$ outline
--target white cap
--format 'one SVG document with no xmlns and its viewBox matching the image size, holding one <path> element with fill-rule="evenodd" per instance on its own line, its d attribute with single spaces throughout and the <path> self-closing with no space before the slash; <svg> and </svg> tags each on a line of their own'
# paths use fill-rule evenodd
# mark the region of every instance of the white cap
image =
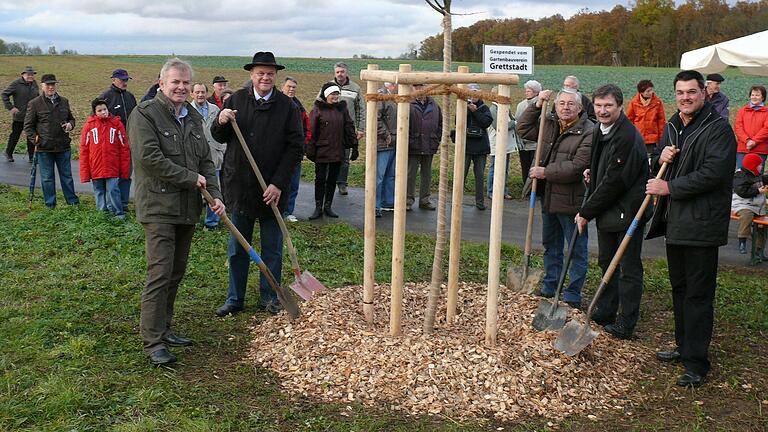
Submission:
<svg viewBox="0 0 768 432">
<path fill-rule="evenodd" d="M 323 94 L 325 98 L 334 93 L 340 93 L 340 89 L 339 87 L 334 85 L 327 88 L 325 90 Z"/>
</svg>

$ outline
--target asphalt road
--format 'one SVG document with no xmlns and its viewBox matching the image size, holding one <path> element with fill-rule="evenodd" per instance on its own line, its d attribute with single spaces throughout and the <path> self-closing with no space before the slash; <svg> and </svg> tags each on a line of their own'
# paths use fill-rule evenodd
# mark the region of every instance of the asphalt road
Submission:
<svg viewBox="0 0 768 432">
<path fill-rule="evenodd" d="M 489 239 L 491 211 L 489 199 L 486 204 L 488 209 L 484 211 L 477 210 L 474 205 L 474 197 L 465 197 L 462 218 L 462 240 L 486 243 Z M 528 211 L 527 201 L 517 200 L 505 200 L 502 234 L 502 242 L 524 246 Z M 334 211 L 341 215 L 339 219 L 321 219 L 312 223 L 322 223 L 342 221 L 363 229 L 364 188 L 350 188 L 347 196 L 336 195 L 333 204 Z M 28 187 L 30 183 L 30 165 L 27 160 L 27 156 L 16 154 L 14 163 L 0 162 L 0 183 Z M 436 211 L 421 210 L 415 205 L 414 210 L 407 213 L 406 229 L 410 232 L 434 233 L 436 228 Z M 730 221 L 730 244 L 720 248 L 720 264 L 748 266 L 748 255 L 739 255 L 736 244 L 736 222 Z M 305 221 L 314 209 L 313 183 L 301 183 L 297 200 L 295 215 Z M 643 258 L 665 258 L 664 239 L 658 238 L 645 241 L 643 247 Z M 91 185 L 79 183 L 79 161 L 71 161 L 76 193 L 92 193 Z M 541 228 L 540 209 L 537 208 L 533 232 L 533 248 L 541 251 Z M 384 212 L 384 216 L 377 220 L 377 231 L 392 231 L 393 212 Z M 593 257 L 597 255 L 597 235 L 594 223 L 589 224 L 589 250 Z M 40 184 L 38 175 L 36 192 L 41 199 Z M 450 201 L 448 207 L 448 219 L 450 222 Z M 768 264 L 762 264 L 757 267 L 768 268 Z M 437 195 L 435 191 L 432 200 L 436 202 Z"/>
</svg>

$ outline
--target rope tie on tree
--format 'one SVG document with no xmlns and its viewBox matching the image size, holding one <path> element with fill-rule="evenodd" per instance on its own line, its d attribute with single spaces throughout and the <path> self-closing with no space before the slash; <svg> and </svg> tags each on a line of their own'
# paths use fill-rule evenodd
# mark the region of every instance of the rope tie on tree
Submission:
<svg viewBox="0 0 768 432">
<path fill-rule="evenodd" d="M 459 99 L 467 99 L 471 97 L 476 97 L 485 101 L 492 101 L 501 104 L 512 104 L 511 98 L 503 96 L 493 92 L 475 91 L 460 88 L 456 85 L 440 84 L 435 84 L 431 85 L 427 85 L 422 89 L 407 95 L 388 94 L 370 93 L 365 95 L 366 101 L 373 101 L 377 102 L 390 101 L 394 101 L 398 103 L 409 103 L 417 99 L 427 96 L 455 94 Z"/>
</svg>

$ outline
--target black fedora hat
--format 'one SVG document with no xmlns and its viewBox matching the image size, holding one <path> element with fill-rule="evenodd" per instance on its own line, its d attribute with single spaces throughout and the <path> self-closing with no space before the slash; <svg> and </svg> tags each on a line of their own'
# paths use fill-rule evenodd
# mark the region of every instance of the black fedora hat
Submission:
<svg viewBox="0 0 768 432">
<path fill-rule="evenodd" d="M 46 84 L 53 84 L 58 83 L 58 79 L 57 81 L 55 74 L 44 74 L 41 79 L 41 83 Z"/>
<path fill-rule="evenodd" d="M 249 71 L 255 66 L 267 66 L 274 67 L 278 70 L 282 70 L 286 68 L 282 65 L 277 64 L 274 56 L 272 52 L 258 52 L 254 54 L 254 55 L 251 63 L 244 65 L 244 69 Z"/>
</svg>

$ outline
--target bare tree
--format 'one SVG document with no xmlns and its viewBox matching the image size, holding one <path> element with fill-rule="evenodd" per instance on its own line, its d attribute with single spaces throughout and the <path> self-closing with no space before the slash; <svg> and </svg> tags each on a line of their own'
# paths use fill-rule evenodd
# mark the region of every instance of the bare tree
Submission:
<svg viewBox="0 0 768 432">
<path fill-rule="evenodd" d="M 443 259 L 446 241 L 446 212 L 448 193 L 448 178 L 450 119 L 449 115 L 451 97 L 447 93 L 442 100 L 442 134 L 440 150 L 439 189 L 437 215 L 436 240 L 431 280 L 423 327 L 423 331 L 428 334 L 433 332 L 437 305 L 440 294 L 440 288 L 443 281 Z M 451 0 L 424 0 L 428 5 L 443 16 L 443 72 L 450 72 L 452 67 L 452 37 Z"/>
</svg>

